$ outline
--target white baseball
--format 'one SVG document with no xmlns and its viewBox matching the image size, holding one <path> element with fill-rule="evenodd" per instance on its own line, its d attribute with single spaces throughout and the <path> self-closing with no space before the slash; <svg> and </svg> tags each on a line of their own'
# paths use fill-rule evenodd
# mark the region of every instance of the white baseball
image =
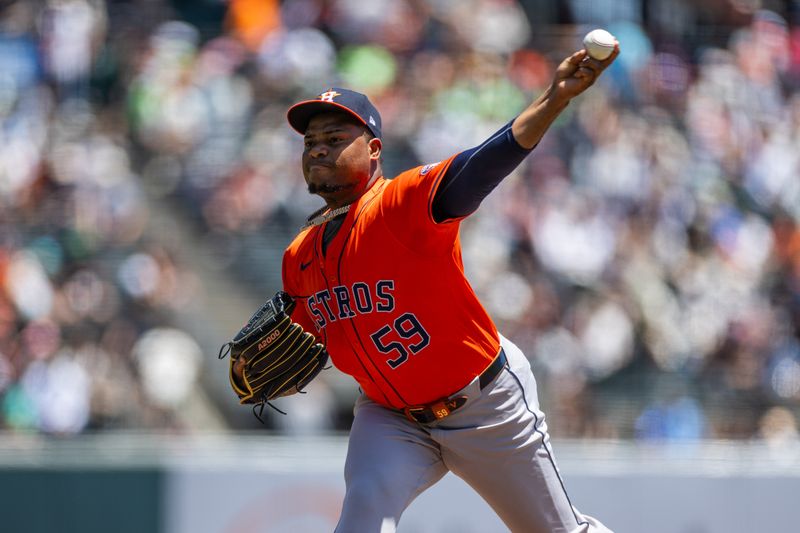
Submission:
<svg viewBox="0 0 800 533">
<path fill-rule="evenodd" d="M 606 30 L 600 29 L 595 29 L 586 34 L 583 40 L 584 48 L 593 59 L 604 60 L 610 56 L 614 49 L 616 40 L 614 36 Z"/>
</svg>

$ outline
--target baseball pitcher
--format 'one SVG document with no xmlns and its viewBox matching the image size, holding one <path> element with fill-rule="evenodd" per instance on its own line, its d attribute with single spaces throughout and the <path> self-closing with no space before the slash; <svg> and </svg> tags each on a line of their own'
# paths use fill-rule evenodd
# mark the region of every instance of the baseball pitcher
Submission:
<svg viewBox="0 0 800 533">
<path fill-rule="evenodd" d="M 459 238 L 459 223 L 528 155 L 570 100 L 589 88 L 620 52 L 618 42 L 606 60 L 596 60 L 580 49 L 558 65 L 551 85 L 526 109 L 479 146 L 386 180 L 381 169 L 382 134 L 380 114 L 365 95 L 342 88 L 325 89 L 316 99 L 297 103 L 288 110 L 288 123 L 304 137 L 302 169 L 309 191 L 326 201 L 287 248 L 282 262 L 284 290 L 232 345 L 231 382 L 242 403 L 259 403 L 300 390 L 328 360 L 355 379 L 362 393 L 355 406 L 345 469 L 346 490 L 337 533 L 375 533 L 392 530 L 411 501 L 450 471 L 462 478 L 486 500 L 512 531 L 523 533 L 609 532 L 603 524 L 575 509 L 558 470 L 537 396 L 536 383 L 526 356 L 498 331 L 464 275 Z M 264 375 L 278 367 L 284 373 L 279 379 Z M 277 355 L 291 352 L 292 364 Z"/>
</svg>

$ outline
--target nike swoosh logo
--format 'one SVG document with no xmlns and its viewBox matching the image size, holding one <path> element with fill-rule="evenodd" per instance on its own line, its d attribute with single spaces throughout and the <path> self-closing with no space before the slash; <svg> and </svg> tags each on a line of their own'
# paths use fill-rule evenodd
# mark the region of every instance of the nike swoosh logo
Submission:
<svg viewBox="0 0 800 533">
<path fill-rule="evenodd" d="M 309 261 L 309 262 L 300 264 L 300 270 L 303 271 L 311 265 L 313 261 Z"/>
</svg>

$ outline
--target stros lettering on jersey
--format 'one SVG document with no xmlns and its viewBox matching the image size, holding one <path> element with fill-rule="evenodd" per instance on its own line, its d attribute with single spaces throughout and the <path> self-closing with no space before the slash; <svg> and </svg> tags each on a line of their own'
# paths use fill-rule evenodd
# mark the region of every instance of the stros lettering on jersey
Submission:
<svg viewBox="0 0 800 533">
<path fill-rule="evenodd" d="M 301 232 L 286 250 L 283 263 L 283 289 L 305 304 L 296 307 L 293 317 L 309 331 L 316 330 L 337 368 L 355 378 L 365 393 L 376 402 L 396 408 L 432 402 L 462 389 L 491 362 L 499 351 L 499 338 L 496 328 L 470 286 L 464 274 L 458 233 L 460 219 L 436 224 L 431 213 L 432 198 L 452 158 L 437 164 L 408 170 L 390 181 L 380 177 L 352 206 L 324 254 L 322 250 L 323 225 L 312 227 Z M 418 268 L 407 268 L 412 261 Z"/>
</svg>

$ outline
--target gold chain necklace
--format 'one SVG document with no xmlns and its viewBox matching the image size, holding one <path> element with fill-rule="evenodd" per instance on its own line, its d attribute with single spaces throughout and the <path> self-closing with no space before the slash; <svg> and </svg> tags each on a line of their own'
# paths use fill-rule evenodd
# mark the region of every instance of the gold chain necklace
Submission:
<svg viewBox="0 0 800 533">
<path fill-rule="evenodd" d="M 352 204 L 349 204 L 335 209 L 318 214 L 320 211 L 326 209 L 325 207 L 311 215 L 302 228 L 304 229 L 322 224 L 343 214 L 348 212 Z"/>
</svg>

